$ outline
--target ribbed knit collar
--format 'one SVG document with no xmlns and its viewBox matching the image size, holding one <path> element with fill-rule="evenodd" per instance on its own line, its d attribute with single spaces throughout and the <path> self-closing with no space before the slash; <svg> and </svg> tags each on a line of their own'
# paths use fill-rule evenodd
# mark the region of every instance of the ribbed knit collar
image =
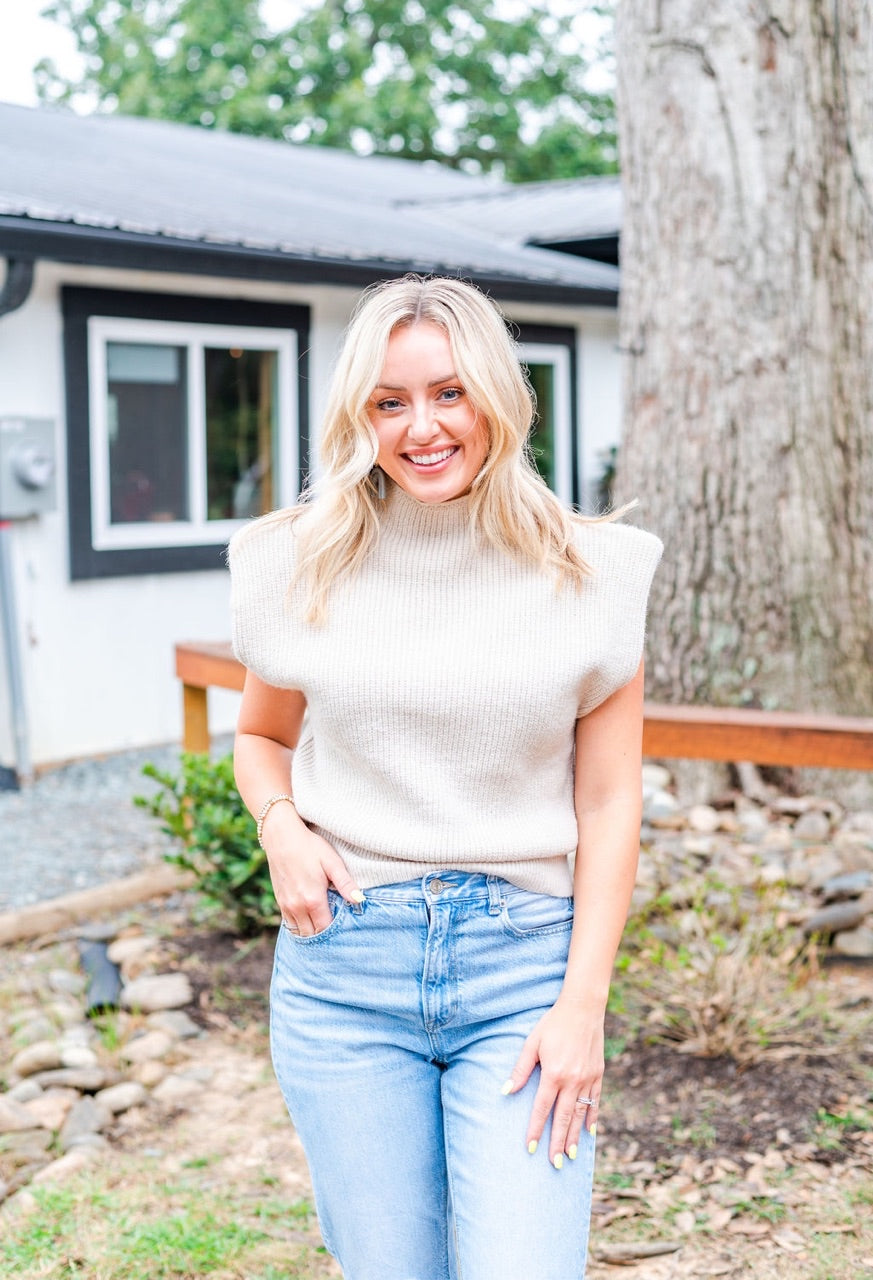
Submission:
<svg viewBox="0 0 873 1280">
<path fill-rule="evenodd" d="M 469 494 L 440 503 L 424 503 L 413 497 L 395 483 L 390 482 L 384 505 L 386 513 L 382 522 L 382 531 L 409 538 L 440 539 L 453 538 L 470 531 L 472 499 Z"/>
</svg>

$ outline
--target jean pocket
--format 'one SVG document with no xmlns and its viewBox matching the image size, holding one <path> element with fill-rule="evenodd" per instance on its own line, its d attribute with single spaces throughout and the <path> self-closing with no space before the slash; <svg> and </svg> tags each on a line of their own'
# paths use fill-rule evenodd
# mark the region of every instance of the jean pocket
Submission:
<svg viewBox="0 0 873 1280">
<path fill-rule="evenodd" d="M 347 903 L 340 893 L 333 889 L 328 889 L 328 902 L 332 917 L 330 922 L 324 929 L 313 935 L 305 936 L 296 933 L 282 921 L 281 932 L 292 941 L 294 945 L 307 946 L 319 943 L 335 933 L 347 907 Z"/>
<path fill-rule="evenodd" d="M 502 902 L 501 921 L 507 932 L 518 939 L 568 931 L 573 925 L 573 897 L 559 897 L 524 891 L 519 891 L 505 895 Z"/>
</svg>

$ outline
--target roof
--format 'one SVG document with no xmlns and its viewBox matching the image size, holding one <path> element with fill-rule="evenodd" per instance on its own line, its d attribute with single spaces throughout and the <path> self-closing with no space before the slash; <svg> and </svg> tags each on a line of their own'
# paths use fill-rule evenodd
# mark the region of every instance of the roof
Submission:
<svg viewBox="0 0 873 1280">
<path fill-rule="evenodd" d="M 510 188 L 435 164 L 342 152 L 152 120 L 96 115 L 84 117 L 56 109 L 0 105 L 0 252 L 15 256 L 284 279 L 357 283 L 408 269 L 467 275 L 507 296 L 615 304 L 619 273 L 609 266 L 530 246 L 511 220 L 492 220 L 492 207 L 511 210 Z M 568 184 L 537 184 L 530 197 L 548 204 L 548 190 Z"/>
</svg>

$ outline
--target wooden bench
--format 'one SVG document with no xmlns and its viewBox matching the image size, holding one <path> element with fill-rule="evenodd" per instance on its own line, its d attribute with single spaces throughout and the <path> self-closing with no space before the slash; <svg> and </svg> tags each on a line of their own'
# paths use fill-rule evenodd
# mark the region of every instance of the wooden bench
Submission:
<svg viewBox="0 0 873 1280">
<path fill-rule="evenodd" d="M 856 718 L 693 706 L 670 706 L 646 702 L 642 751 L 646 757 L 700 759 L 731 762 L 748 761 L 761 765 L 802 766 L 873 771 L 873 718 Z M 242 691 L 245 671 L 226 643 L 186 643 L 176 645 L 176 672 L 183 685 L 184 713 L 184 749 L 189 752 L 207 752 L 210 746 L 207 693 L 210 686 Z"/>
</svg>

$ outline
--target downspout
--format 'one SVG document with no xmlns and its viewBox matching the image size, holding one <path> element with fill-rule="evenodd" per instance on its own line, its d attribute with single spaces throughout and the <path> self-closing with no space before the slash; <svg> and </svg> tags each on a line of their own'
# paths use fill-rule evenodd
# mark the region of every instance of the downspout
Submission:
<svg viewBox="0 0 873 1280">
<path fill-rule="evenodd" d="M 26 705 L 15 596 L 12 556 L 12 521 L 0 519 L 0 609 L 6 657 L 6 665 L 17 766 L 17 780 L 30 780 L 32 775 Z M 34 260 L 9 258 L 7 262 L 6 276 L 0 294 L 0 317 L 15 311 L 25 303 L 31 293 L 34 277 Z M 0 770 L 0 789 L 4 787 L 7 771 Z M 12 786 L 18 785 L 16 779 L 9 779 Z"/>
</svg>

